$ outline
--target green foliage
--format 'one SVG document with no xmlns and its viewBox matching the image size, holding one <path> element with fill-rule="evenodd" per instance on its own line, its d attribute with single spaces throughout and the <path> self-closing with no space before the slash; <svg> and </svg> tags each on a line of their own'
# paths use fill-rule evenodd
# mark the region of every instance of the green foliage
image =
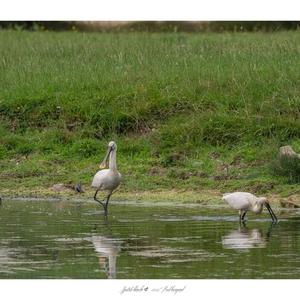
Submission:
<svg viewBox="0 0 300 300">
<path fill-rule="evenodd" d="M 46 160 L 44 168 L 50 172 L 48 176 L 36 178 L 46 184 L 53 178 L 69 180 L 70 176 L 88 181 L 105 150 L 110 139 L 118 142 L 118 162 L 129 189 L 141 189 L 203 186 L 216 187 L 235 187 L 234 180 L 244 187 L 251 180 L 264 181 L 266 174 L 271 175 L 268 167 L 271 153 L 284 143 L 292 144 L 300 140 L 299 46 L 300 38 L 298 32 L 258 33 L 191 34 L 183 33 L 128 33 L 30 32 L 9 31 L 0 31 L 0 50 L 2 58 L 0 62 L 0 155 L 2 162 L 0 178 L 5 178 L 11 161 L 25 156 L 27 160 L 25 174 L 38 174 L 39 161 Z M 18 175 L 21 169 L 12 168 L 9 172 Z M 51 173 L 61 177 L 51 177 Z M 54 173 L 57 168 L 61 173 Z"/>
<path fill-rule="evenodd" d="M 299 158 L 291 157 L 280 157 L 272 162 L 271 167 L 275 175 L 278 175 L 286 178 L 287 182 L 291 184 L 300 182 L 300 160 Z"/>
<path fill-rule="evenodd" d="M 6 156 L 6 148 L 2 145 L 0 143 L 0 159 L 4 159 Z"/>
<path fill-rule="evenodd" d="M 74 154 L 82 158 L 88 158 L 88 157 L 97 155 L 99 153 L 99 149 L 103 148 L 101 142 L 100 144 L 97 140 L 85 139 L 80 139 L 82 140 L 75 141 L 71 147 L 67 150 L 70 155 Z"/>
</svg>

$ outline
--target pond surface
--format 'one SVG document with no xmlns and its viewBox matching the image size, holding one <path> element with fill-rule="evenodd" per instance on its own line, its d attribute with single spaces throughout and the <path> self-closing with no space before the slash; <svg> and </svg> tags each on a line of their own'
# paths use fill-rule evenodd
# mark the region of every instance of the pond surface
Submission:
<svg viewBox="0 0 300 300">
<path fill-rule="evenodd" d="M 154 279 L 247 278 L 300 278 L 300 210 L 277 212 L 280 222 L 272 227 L 268 213 L 264 213 L 260 216 L 249 213 L 247 227 L 240 227 L 236 213 L 225 207 L 216 208 L 201 206 L 160 206 L 156 204 L 149 205 L 111 204 L 108 220 L 104 220 L 102 208 L 92 202 L 66 201 L 28 201 L 6 200 L 0 207 L 0 278 L 81 278 Z"/>
</svg>

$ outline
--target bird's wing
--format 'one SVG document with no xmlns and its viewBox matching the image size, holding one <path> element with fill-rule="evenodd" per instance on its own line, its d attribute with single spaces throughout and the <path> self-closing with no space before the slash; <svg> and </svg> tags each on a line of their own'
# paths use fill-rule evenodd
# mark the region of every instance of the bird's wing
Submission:
<svg viewBox="0 0 300 300">
<path fill-rule="evenodd" d="M 241 197 L 240 195 L 233 193 L 231 194 L 225 194 L 222 199 L 226 201 L 232 208 L 240 210 L 247 209 L 249 206 L 249 202 L 246 197 Z"/>
<path fill-rule="evenodd" d="M 92 184 L 91 186 L 97 188 L 101 187 L 101 184 L 103 184 L 104 179 L 107 175 L 107 174 L 109 171 L 109 169 L 103 169 L 105 170 L 101 170 L 96 173 L 93 179 Z"/>
</svg>

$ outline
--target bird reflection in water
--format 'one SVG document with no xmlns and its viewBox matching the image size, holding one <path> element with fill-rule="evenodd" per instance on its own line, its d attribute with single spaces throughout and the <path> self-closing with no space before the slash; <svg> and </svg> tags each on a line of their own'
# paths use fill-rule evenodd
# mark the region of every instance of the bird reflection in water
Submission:
<svg viewBox="0 0 300 300">
<path fill-rule="evenodd" d="M 245 226 L 238 227 L 239 229 L 231 231 L 230 233 L 222 237 L 222 244 L 225 249 L 229 249 L 244 250 L 255 248 L 265 248 L 271 236 L 271 232 L 274 225 L 271 225 L 265 235 L 263 233 L 260 229 L 255 228 L 253 229 L 249 229 Z"/>
<path fill-rule="evenodd" d="M 120 252 L 121 248 L 121 242 L 112 238 L 107 237 L 103 236 L 93 236 L 92 238 L 92 242 L 93 244 L 99 260 L 100 269 L 105 271 L 107 278 L 111 279 L 115 279 L 116 277 L 117 269 L 117 265 L 116 267 L 118 253 Z"/>
</svg>

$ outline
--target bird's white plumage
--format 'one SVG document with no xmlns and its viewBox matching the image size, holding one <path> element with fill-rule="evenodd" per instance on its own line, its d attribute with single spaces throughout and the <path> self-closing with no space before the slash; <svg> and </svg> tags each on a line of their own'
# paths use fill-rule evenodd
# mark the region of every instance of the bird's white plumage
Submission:
<svg viewBox="0 0 300 300">
<path fill-rule="evenodd" d="M 113 171 L 109 169 L 105 169 L 97 172 L 94 177 L 91 186 L 100 190 L 105 190 L 112 191 L 116 189 L 119 185 L 121 181 L 121 174 L 117 171 Z"/>
<path fill-rule="evenodd" d="M 247 211 L 251 211 L 254 213 L 258 214 L 262 212 L 264 206 L 267 208 L 274 224 L 275 223 L 277 222 L 277 218 L 272 209 L 268 201 L 265 197 L 258 197 L 250 193 L 246 192 L 235 192 L 233 193 L 227 193 L 223 195 L 222 199 L 228 203 L 231 207 L 237 210 L 239 210 L 240 222 L 243 221 Z"/>
<path fill-rule="evenodd" d="M 115 142 L 111 141 L 108 146 L 108 150 L 104 160 L 101 165 L 107 165 L 107 160 L 109 160 L 109 169 L 100 170 L 95 174 L 91 185 L 92 187 L 97 189 L 98 190 L 105 190 L 109 192 L 110 195 L 114 190 L 118 189 L 117 188 L 121 182 L 121 175 L 117 170 L 116 158 L 116 154 L 117 146 Z"/>
<path fill-rule="evenodd" d="M 226 201 L 232 208 L 239 210 L 247 210 L 253 206 L 258 198 L 254 195 L 250 193 L 246 192 L 236 192 L 232 193 L 224 194 L 223 198 L 222 199 Z"/>
</svg>

